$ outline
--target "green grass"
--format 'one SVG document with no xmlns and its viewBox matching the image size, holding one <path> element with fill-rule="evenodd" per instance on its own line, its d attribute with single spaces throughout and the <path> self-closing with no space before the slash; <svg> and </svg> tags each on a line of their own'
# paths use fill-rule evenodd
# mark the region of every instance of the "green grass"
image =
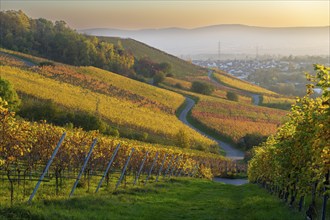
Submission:
<svg viewBox="0 0 330 220">
<path fill-rule="evenodd" d="M 293 219 L 303 219 L 302 215 L 296 211 L 290 210 L 288 206 L 256 185 L 250 184 L 239 186 L 227 185 L 206 180 L 183 178 L 171 179 L 170 181 L 151 184 L 146 187 L 131 187 L 125 190 L 122 188 L 114 193 L 108 193 L 104 190 L 96 195 L 92 193 L 76 196 L 70 199 L 57 199 L 50 197 L 46 199 L 34 201 L 32 205 L 23 204 L 17 204 L 13 207 L 5 206 L 0 207 L 0 219 L 229 219 Z"/>
</svg>

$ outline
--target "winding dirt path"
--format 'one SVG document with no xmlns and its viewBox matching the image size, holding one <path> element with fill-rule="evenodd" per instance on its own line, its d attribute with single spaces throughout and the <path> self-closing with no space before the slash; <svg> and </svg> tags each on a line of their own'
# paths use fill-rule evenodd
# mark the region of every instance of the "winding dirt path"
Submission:
<svg viewBox="0 0 330 220">
<path fill-rule="evenodd" d="M 202 131 L 190 124 L 187 119 L 188 112 L 192 109 L 195 104 L 195 102 L 193 99 L 186 97 L 186 105 L 185 107 L 180 114 L 179 117 L 180 120 L 191 128 L 203 135 L 217 142 L 220 147 L 226 152 L 226 157 L 227 157 L 234 160 L 238 160 L 243 159 L 244 155 L 245 154 L 241 151 L 235 148 L 229 144 L 225 142 L 212 137 L 209 135 L 208 135 Z"/>
<path fill-rule="evenodd" d="M 0 54 L 5 54 L 3 55 L 9 56 L 22 62 L 27 66 L 30 67 L 36 66 L 36 64 L 32 62 L 26 60 L 22 58 L 20 58 L 14 55 L 4 52 L 0 51 Z"/>
</svg>

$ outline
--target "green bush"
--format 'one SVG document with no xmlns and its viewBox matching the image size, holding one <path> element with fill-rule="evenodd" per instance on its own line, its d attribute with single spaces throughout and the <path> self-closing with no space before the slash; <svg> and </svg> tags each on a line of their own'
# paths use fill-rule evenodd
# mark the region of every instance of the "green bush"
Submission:
<svg viewBox="0 0 330 220">
<path fill-rule="evenodd" d="M 186 131 L 182 129 L 180 129 L 176 136 L 176 144 L 178 147 L 185 148 L 190 148 L 191 143 L 189 142 L 191 142 L 188 135 Z"/>
<path fill-rule="evenodd" d="M 157 85 L 162 82 L 163 82 L 165 78 L 165 74 L 162 72 L 157 72 L 153 77 L 153 81 L 155 85 Z"/>
<path fill-rule="evenodd" d="M 253 133 L 251 134 L 246 134 L 241 140 L 239 144 L 239 147 L 243 148 L 245 150 L 249 150 L 253 148 L 255 146 L 257 146 L 263 142 L 266 141 L 267 137 L 257 133 Z"/>
<path fill-rule="evenodd" d="M 0 77 L 0 96 L 2 99 L 3 100 L 7 101 L 8 105 L 8 108 L 12 111 L 17 111 L 19 108 L 21 104 L 21 101 L 12 85 L 11 84 L 10 82 Z"/>
<path fill-rule="evenodd" d="M 40 67 L 45 66 L 54 66 L 56 65 L 52 62 L 46 61 L 42 62 L 40 62 L 39 65 Z"/>
<path fill-rule="evenodd" d="M 211 85 L 207 83 L 196 81 L 195 80 L 192 84 L 191 89 L 191 91 L 202 94 L 209 95 L 214 91 L 214 87 Z"/>
<path fill-rule="evenodd" d="M 233 101 L 238 101 L 238 97 L 239 98 L 237 94 L 233 92 L 229 91 L 228 91 L 226 95 L 227 99 Z"/>
<path fill-rule="evenodd" d="M 87 112 L 79 111 L 74 112 L 72 111 L 68 111 L 62 107 L 58 105 L 51 100 L 46 100 L 38 99 L 31 97 L 24 97 L 22 106 L 18 114 L 18 115 L 31 121 L 36 121 L 45 120 L 56 125 L 63 126 L 68 127 L 66 128 L 80 127 L 87 131 L 92 130 L 98 130 L 102 133 L 108 134 L 109 129 L 109 125 L 98 116 L 98 115 Z M 118 130 L 109 132 L 109 134 L 115 136 L 119 136 Z"/>
</svg>

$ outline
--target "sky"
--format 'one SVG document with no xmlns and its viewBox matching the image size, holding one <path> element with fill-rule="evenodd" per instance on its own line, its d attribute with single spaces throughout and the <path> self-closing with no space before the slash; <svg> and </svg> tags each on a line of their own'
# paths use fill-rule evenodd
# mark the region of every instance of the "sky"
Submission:
<svg viewBox="0 0 330 220">
<path fill-rule="evenodd" d="M 316 26 L 330 26 L 330 4 L 328 0 L 315 1 L 311 0 L 297 1 L 270 0 L 248 1 L 236 1 L 238 0 L 226 1 L 221 0 L 215 1 L 176 1 L 172 0 L 166 1 L 113 1 L 109 0 L 97 1 L 79 1 L 57 0 L 59 1 L 41 0 L 36 1 L 28 0 L 1 0 L 1 10 L 21 10 L 26 13 L 29 17 L 36 18 L 45 18 L 53 21 L 60 20 L 66 21 L 70 27 L 77 29 L 96 28 L 144 29 L 149 28 L 165 28 L 176 27 L 189 29 L 198 27 L 222 24 L 241 24 L 253 26 L 272 27 L 293 27 Z"/>
</svg>

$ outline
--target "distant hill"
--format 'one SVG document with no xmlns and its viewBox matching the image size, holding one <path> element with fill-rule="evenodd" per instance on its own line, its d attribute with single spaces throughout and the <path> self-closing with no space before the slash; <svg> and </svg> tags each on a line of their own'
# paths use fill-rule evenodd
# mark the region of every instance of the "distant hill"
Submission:
<svg viewBox="0 0 330 220">
<path fill-rule="evenodd" d="M 261 54 L 306 55 L 327 55 L 330 53 L 329 48 L 330 31 L 329 26 L 321 27 L 292 27 L 278 28 L 256 27 L 241 25 L 216 25 L 212 26 L 190 29 L 172 28 L 162 29 L 125 30 L 115 29 L 97 28 L 91 29 L 80 30 L 78 31 L 89 35 L 102 36 L 112 36 L 124 38 L 132 38 L 177 56 L 188 54 L 194 55 L 199 54 L 217 54 L 219 40 L 221 43 L 221 53 L 238 53 L 255 54 L 258 46 L 258 53 Z"/>
</svg>

